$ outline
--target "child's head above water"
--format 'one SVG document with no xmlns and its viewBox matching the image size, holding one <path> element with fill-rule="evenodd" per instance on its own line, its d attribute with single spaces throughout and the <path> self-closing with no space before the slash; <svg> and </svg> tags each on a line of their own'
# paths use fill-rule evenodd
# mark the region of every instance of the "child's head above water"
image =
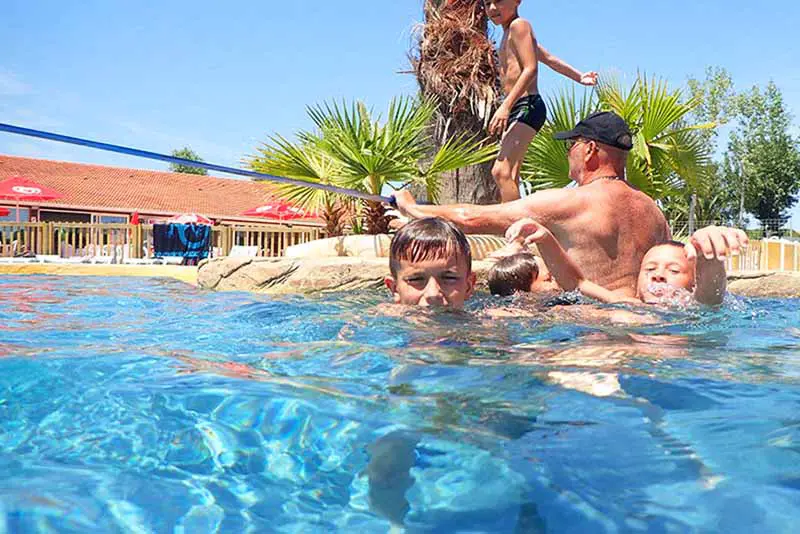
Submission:
<svg viewBox="0 0 800 534">
<path fill-rule="evenodd" d="M 488 273 L 488 283 L 490 291 L 493 295 L 510 296 L 517 292 L 560 291 L 559 286 L 552 278 L 545 264 L 531 252 L 521 252 L 498 260 Z"/>
<path fill-rule="evenodd" d="M 692 291 L 695 285 L 695 266 L 686 255 L 684 244 L 677 241 L 669 241 L 663 244 L 652 247 L 646 254 L 642 261 L 637 284 L 637 296 L 644 302 L 651 302 L 658 301 L 663 295 L 652 293 L 653 288 L 660 284 Z"/>
<path fill-rule="evenodd" d="M 490 291 L 493 295 L 510 296 L 517 292 L 528 292 L 539 276 L 539 267 L 533 254 L 529 253 L 519 253 L 500 259 L 491 269 L 488 274 L 488 283 Z"/>
<path fill-rule="evenodd" d="M 470 246 L 463 232 L 449 222 L 436 218 L 426 218 L 415 220 L 404 226 L 393 238 L 390 251 L 390 275 L 385 280 L 386 285 L 392 293 L 395 303 L 409 305 L 436 306 L 460 309 L 464 303 L 472 294 L 475 283 L 475 276 L 471 268 L 472 260 Z"/>
</svg>

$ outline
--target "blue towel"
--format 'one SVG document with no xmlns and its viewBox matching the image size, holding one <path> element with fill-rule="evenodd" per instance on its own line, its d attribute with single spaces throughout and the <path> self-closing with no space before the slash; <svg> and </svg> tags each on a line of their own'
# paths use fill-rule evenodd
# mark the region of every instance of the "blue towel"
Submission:
<svg viewBox="0 0 800 534">
<path fill-rule="evenodd" d="M 211 227 L 207 225 L 189 224 L 154 224 L 153 229 L 154 250 L 155 256 L 177 256 L 195 260 L 208 258 L 211 242 Z"/>
</svg>

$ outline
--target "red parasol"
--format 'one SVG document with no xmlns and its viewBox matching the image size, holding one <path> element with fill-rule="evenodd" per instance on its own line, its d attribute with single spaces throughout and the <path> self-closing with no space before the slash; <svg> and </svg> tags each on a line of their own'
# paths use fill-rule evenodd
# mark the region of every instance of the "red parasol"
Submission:
<svg viewBox="0 0 800 534">
<path fill-rule="evenodd" d="M 201 215 L 193 213 L 189 214 L 178 215 L 167 219 L 167 223 L 184 224 L 188 224 L 213 225 L 213 221 Z"/>
<path fill-rule="evenodd" d="M 140 223 L 140 217 L 138 211 L 132 214 L 130 220 L 130 224 L 135 225 L 141 224 Z"/>
<path fill-rule="evenodd" d="M 23 201 L 30 202 L 54 200 L 63 197 L 60 193 L 30 180 L 17 176 L 4 181 L 0 183 L 0 200 L 11 200 L 16 202 L 17 206 L 17 222 L 19 222 L 19 203 Z"/>
<path fill-rule="evenodd" d="M 264 205 L 250 209 L 242 213 L 243 216 L 248 216 L 261 217 L 279 220 L 288 220 L 309 219 L 318 218 L 317 214 L 305 210 L 284 202 L 276 200 Z"/>
<path fill-rule="evenodd" d="M 0 216 L 6 216 L 10 214 L 10 212 L 8 209 L 1 207 L 0 208 Z"/>
</svg>

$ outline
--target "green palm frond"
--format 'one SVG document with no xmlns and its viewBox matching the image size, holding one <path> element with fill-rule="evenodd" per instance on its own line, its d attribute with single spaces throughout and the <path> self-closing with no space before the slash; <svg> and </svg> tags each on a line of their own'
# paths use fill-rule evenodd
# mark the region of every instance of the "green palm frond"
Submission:
<svg viewBox="0 0 800 534">
<path fill-rule="evenodd" d="M 425 185 L 429 201 L 437 203 L 439 199 L 441 176 L 446 173 L 462 168 L 487 162 L 497 158 L 498 146 L 494 143 L 487 143 L 471 136 L 461 136 L 449 139 L 435 154 L 427 167 L 419 170 L 419 178 L 413 181 L 421 182 Z"/>
<path fill-rule="evenodd" d="M 260 155 L 251 159 L 250 165 L 254 170 L 307 182 L 338 185 L 337 178 L 340 173 L 336 162 L 316 146 L 313 141 L 315 137 L 311 134 L 303 133 L 304 142 L 294 143 L 278 135 L 270 137 L 270 141 L 259 149 Z M 302 208 L 317 211 L 323 210 L 334 202 L 338 196 L 315 188 L 284 184 L 270 185 L 270 190 L 276 195 Z"/>
<path fill-rule="evenodd" d="M 396 99 L 391 103 L 388 118 L 384 125 L 373 119 L 369 111 L 361 102 L 350 105 L 327 104 L 322 107 L 310 108 L 309 113 L 321 132 L 323 150 L 339 163 L 341 170 L 340 177 L 344 186 L 378 195 L 386 182 L 407 182 L 415 176 L 414 163 L 424 156 L 426 148 L 419 141 L 424 138 L 425 125 L 430 119 L 430 110 L 424 105 L 420 105 L 410 99 Z"/>
<path fill-rule="evenodd" d="M 608 111 L 613 111 L 625 120 L 633 131 L 638 131 L 642 122 L 643 108 L 641 104 L 642 96 L 642 83 L 640 77 L 627 89 L 622 85 L 618 78 L 612 76 L 600 78 L 597 88 L 597 92 L 602 109 Z"/>
<path fill-rule="evenodd" d="M 663 156 L 662 163 L 662 172 L 671 172 L 680 176 L 688 188 L 694 191 L 702 191 L 713 175 L 712 156 L 706 143 L 697 130 L 682 129 L 662 138 L 659 142 L 653 144 L 654 153 L 657 148 Z"/>
</svg>

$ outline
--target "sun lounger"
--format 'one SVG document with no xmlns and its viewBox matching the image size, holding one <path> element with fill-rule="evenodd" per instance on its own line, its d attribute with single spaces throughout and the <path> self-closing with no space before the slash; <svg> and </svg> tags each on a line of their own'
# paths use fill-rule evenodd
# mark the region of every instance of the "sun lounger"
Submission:
<svg viewBox="0 0 800 534">
<path fill-rule="evenodd" d="M 38 261 L 36 257 L 0 257 L 0 264 L 24 264 L 37 263 Z"/>
<path fill-rule="evenodd" d="M 229 256 L 232 257 L 255 257 L 258 255 L 259 247 L 257 246 L 241 246 L 237 245 L 232 247 Z"/>
</svg>

